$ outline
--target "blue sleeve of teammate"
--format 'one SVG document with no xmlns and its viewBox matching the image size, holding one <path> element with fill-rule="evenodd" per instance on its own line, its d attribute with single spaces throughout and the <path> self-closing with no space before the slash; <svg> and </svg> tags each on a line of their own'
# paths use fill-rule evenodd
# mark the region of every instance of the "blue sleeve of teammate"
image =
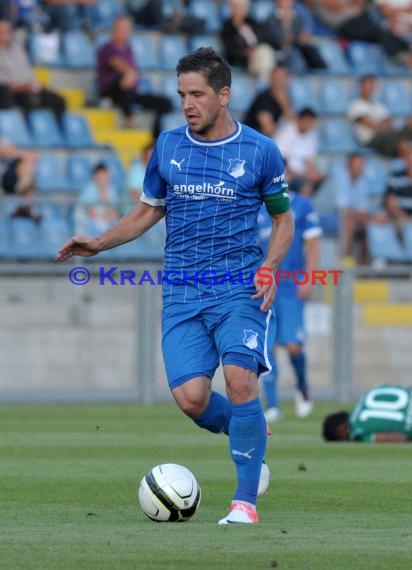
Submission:
<svg viewBox="0 0 412 570">
<path fill-rule="evenodd" d="M 164 206 L 166 201 L 167 187 L 165 180 L 161 176 L 159 168 L 159 142 L 158 140 L 148 163 L 143 183 L 143 193 L 140 200 L 153 206 Z"/>
<path fill-rule="evenodd" d="M 323 232 L 319 222 L 319 217 L 317 212 L 316 212 L 312 203 L 310 200 L 302 197 L 304 200 L 304 215 L 302 221 L 302 234 L 305 239 L 309 239 L 313 237 L 320 237 Z"/>
</svg>

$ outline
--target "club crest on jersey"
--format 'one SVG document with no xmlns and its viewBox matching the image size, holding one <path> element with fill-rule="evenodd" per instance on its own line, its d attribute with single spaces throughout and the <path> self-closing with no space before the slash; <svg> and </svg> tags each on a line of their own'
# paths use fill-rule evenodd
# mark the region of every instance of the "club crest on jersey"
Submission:
<svg viewBox="0 0 412 570">
<path fill-rule="evenodd" d="M 237 159 L 229 159 L 229 163 L 230 163 L 229 167 L 226 171 L 230 174 L 229 175 L 236 179 L 244 175 L 245 174 L 244 163 L 245 165 L 245 160 Z"/>
<path fill-rule="evenodd" d="M 245 328 L 244 333 L 243 342 L 245 346 L 246 346 L 250 349 L 256 349 L 258 345 L 257 339 L 258 335 L 258 333 L 252 330 L 246 330 Z"/>
</svg>

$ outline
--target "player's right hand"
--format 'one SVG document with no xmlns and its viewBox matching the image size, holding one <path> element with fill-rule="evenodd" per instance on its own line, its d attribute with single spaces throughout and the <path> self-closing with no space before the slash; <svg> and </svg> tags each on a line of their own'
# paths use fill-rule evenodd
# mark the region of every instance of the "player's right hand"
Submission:
<svg viewBox="0 0 412 570">
<path fill-rule="evenodd" d="M 80 235 L 75 235 L 59 249 L 54 259 L 59 262 L 63 262 L 75 255 L 86 257 L 96 255 L 100 250 L 98 239 Z"/>
</svg>

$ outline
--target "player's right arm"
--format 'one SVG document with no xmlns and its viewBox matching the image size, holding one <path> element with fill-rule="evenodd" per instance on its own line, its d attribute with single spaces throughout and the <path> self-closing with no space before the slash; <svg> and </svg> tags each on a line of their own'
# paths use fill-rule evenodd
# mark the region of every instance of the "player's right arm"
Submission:
<svg viewBox="0 0 412 570">
<path fill-rule="evenodd" d="M 159 221 L 164 215 L 164 210 L 163 206 L 153 206 L 141 201 L 137 206 L 122 218 L 113 228 L 94 238 L 86 236 L 78 235 L 74 236 L 60 248 L 56 256 L 56 261 L 63 262 L 75 255 L 87 257 L 95 255 L 102 251 L 113 248 L 120 245 L 131 241 L 137 238 L 143 234 Z"/>
<path fill-rule="evenodd" d="M 398 442 L 400 443 L 409 441 L 409 440 L 406 434 L 401 432 L 391 432 L 385 433 L 381 432 L 383 433 L 378 433 L 374 434 L 374 442 L 377 443 L 394 442 Z"/>
</svg>

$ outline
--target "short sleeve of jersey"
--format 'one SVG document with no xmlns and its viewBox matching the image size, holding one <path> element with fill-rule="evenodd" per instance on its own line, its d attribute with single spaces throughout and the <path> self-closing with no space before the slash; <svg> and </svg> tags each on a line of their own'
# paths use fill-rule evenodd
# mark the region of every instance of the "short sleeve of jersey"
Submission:
<svg viewBox="0 0 412 570">
<path fill-rule="evenodd" d="M 166 201 L 167 189 L 166 181 L 161 176 L 159 170 L 159 152 L 161 152 L 161 137 L 159 137 L 147 166 L 147 167 L 143 183 L 143 193 L 141 197 L 141 201 L 153 206 L 164 206 Z"/>
<path fill-rule="evenodd" d="M 268 137 L 267 142 L 264 148 L 262 160 L 262 173 L 261 188 L 262 196 L 269 196 L 280 192 L 289 190 L 285 178 L 285 165 L 279 149 L 275 143 L 270 139 Z"/>
<path fill-rule="evenodd" d="M 321 236 L 323 232 L 321 227 L 319 223 L 319 217 L 313 206 L 312 201 L 305 199 L 303 208 L 302 227 L 302 234 L 304 239 L 310 239 Z"/>
</svg>

